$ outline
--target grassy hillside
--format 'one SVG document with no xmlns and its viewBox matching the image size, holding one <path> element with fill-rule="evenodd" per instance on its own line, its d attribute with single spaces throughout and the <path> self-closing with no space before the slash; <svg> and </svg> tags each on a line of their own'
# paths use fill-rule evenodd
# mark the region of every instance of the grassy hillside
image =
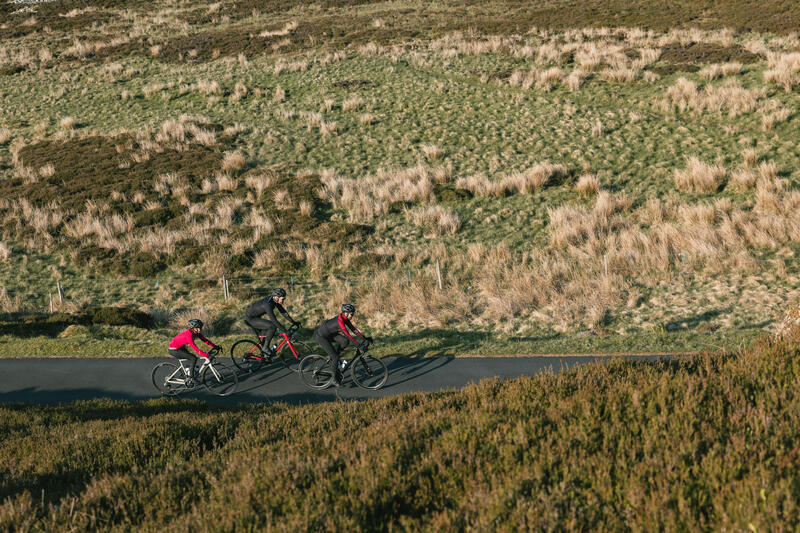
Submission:
<svg viewBox="0 0 800 533">
<path fill-rule="evenodd" d="M 735 356 L 705 355 L 670 362 L 591 365 L 565 373 L 505 382 L 489 380 L 456 392 L 416 394 L 378 400 L 295 407 L 285 405 L 214 408 L 194 401 L 84 402 L 55 407 L 0 405 L 0 502 L 0 528 L 11 531 L 85 529 L 130 530 L 343 530 L 362 531 L 483 529 L 492 530 L 790 530 L 800 517 L 797 503 L 800 369 L 796 333 L 786 341 L 763 340 L 755 349 Z"/>
<path fill-rule="evenodd" d="M 19 314 L 49 312 L 56 279 L 65 287 L 65 301 L 56 298 L 54 309 L 77 317 L 90 305 L 125 304 L 149 313 L 164 333 L 137 333 L 160 344 L 191 313 L 217 323 L 219 335 L 238 335 L 240 307 L 277 285 L 295 284 L 289 303 L 309 326 L 349 299 L 358 303 L 367 326 L 387 338 L 433 329 L 538 339 L 525 350 L 574 349 L 590 331 L 593 346 L 655 345 L 672 349 L 677 338 L 692 337 L 691 348 L 720 343 L 729 348 L 758 335 L 798 294 L 798 175 L 797 87 L 800 83 L 799 8 L 786 2 L 555 2 L 218 2 L 66 2 L 2 6 L 0 58 L 0 312 L 0 337 L 18 354 L 49 342 L 25 344 L 12 330 Z M 130 333 L 74 331 L 85 346 Z M 221 303 L 221 276 L 233 278 L 232 299 Z M 50 340 L 64 330 L 35 326 Z"/>
</svg>

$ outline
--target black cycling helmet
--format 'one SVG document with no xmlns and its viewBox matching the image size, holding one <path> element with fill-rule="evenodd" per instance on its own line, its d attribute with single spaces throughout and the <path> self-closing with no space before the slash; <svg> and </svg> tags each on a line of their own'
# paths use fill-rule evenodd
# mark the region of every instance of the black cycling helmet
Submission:
<svg viewBox="0 0 800 533">
<path fill-rule="evenodd" d="M 347 303 L 342 305 L 341 310 L 342 313 L 355 313 L 356 309 L 354 305 L 352 304 Z"/>
<path fill-rule="evenodd" d="M 272 297 L 276 297 L 280 298 L 282 297 L 286 297 L 287 293 L 286 292 L 283 288 L 274 288 L 271 294 Z"/>
<path fill-rule="evenodd" d="M 190 319 L 188 323 L 188 327 L 193 329 L 194 328 L 202 328 L 203 326 L 203 322 L 199 319 Z"/>
</svg>

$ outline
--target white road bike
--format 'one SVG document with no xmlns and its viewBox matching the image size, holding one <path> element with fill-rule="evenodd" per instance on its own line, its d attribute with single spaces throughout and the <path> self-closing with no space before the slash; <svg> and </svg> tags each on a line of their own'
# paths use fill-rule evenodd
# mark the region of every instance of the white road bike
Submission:
<svg viewBox="0 0 800 533">
<path fill-rule="evenodd" d="M 195 374 L 194 379 L 189 378 L 188 359 L 180 359 L 177 364 L 172 362 L 166 362 L 156 365 L 152 372 L 152 381 L 156 389 L 166 396 L 175 396 L 192 391 L 198 390 L 201 383 L 208 392 L 220 396 L 227 396 L 234 393 L 238 384 L 238 377 L 235 370 L 216 361 L 216 355 L 221 352 L 221 348 L 214 348 L 209 353 L 210 357 L 204 358 L 202 364 Z"/>
</svg>

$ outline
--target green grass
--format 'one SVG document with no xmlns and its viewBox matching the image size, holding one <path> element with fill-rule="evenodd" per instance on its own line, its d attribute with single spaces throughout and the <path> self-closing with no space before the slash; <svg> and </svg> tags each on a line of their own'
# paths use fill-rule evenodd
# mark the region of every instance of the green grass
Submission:
<svg viewBox="0 0 800 533">
<path fill-rule="evenodd" d="M 671 176 L 691 154 L 734 170 L 742 165 L 742 149 L 754 146 L 762 160 L 772 160 L 791 188 L 800 183 L 795 116 L 765 131 L 759 110 L 733 118 L 724 113 L 676 113 L 662 106 L 668 88 L 681 76 L 704 83 L 694 71 L 708 63 L 740 60 L 746 64 L 735 80 L 747 88 L 765 88 L 765 97 L 793 110 L 800 104 L 797 94 L 763 82 L 766 59 L 745 49 L 757 40 L 774 52 L 795 50 L 794 38 L 770 33 L 696 33 L 663 45 L 664 56 L 644 71 L 663 73 L 658 80 L 617 83 L 592 72 L 577 92 L 560 84 L 550 91 L 509 85 L 512 71 L 548 68 L 529 55 L 509 51 L 447 54 L 433 43 L 460 30 L 464 41 L 478 42 L 490 35 L 511 36 L 536 48 L 548 39 L 529 28 L 637 26 L 656 30 L 742 28 L 787 32 L 796 26 L 797 10 L 776 2 L 760 6 L 758 13 L 736 1 L 705 5 L 586 3 L 576 10 L 554 1 L 542 4 L 449 2 L 432 6 L 417 2 L 330 2 L 322 6 L 290 3 L 264 5 L 241 2 L 217 12 L 189 2 L 156 19 L 152 43 L 141 39 L 97 50 L 81 60 L 60 55 L 73 41 L 102 42 L 133 29 L 111 0 L 77 17 L 59 17 L 73 4 L 39 5 L 36 21 L 7 34 L 10 53 L 47 47 L 56 58 L 39 65 L 35 59 L 19 72 L 0 74 L 0 127 L 11 130 L 12 139 L 0 147 L 0 196 L 26 199 L 43 208 L 55 196 L 67 222 L 83 210 L 87 199 L 109 203 L 106 215 L 131 215 L 134 228 L 108 239 L 67 237 L 64 223 L 56 224 L 43 235 L 0 204 L 0 240 L 11 248 L 11 258 L 0 262 L 0 310 L 46 311 L 55 278 L 69 283 L 69 307 L 121 303 L 166 313 L 201 307 L 225 320 L 239 313 L 220 305 L 215 280 L 245 274 L 261 280 L 237 295 L 242 303 L 291 277 L 304 283 L 302 312 L 309 321 L 317 321 L 337 307 L 328 277 L 351 280 L 347 295 L 363 299 L 376 275 L 429 280 L 431 265 L 441 257 L 448 286 L 477 287 L 485 275 L 461 261 L 470 244 L 503 245 L 515 259 L 540 251 L 555 256 L 561 253 L 551 242 L 548 210 L 564 205 L 593 206 L 594 198 L 582 199 L 572 187 L 579 174 L 596 173 L 604 190 L 631 197 L 631 219 L 648 199 L 700 203 L 727 197 L 746 213 L 753 210 L 754 194 L 726 187 L 712 195 L 677 193 Z M 720 331 L 718 343 L 730 348 L 729 338 L 748 337 L 753 323 L 766 328 L 797 295 L 800 250 L 793 236 L 745 249 L 758 267 L 718 266 L 696 259 L 679 265 L 676 249 L 658 273 L 636 272 L 614 302 L 592 319 L 586 309 L 563 312 L 564 302 L 544 304 L 499 318 L 476 311 L 445 324 L 459 331 L 512 329 L 518 337 L 535 337 L 541 329 L 569 338 L 582 329 L 597 328 L 613 336 L 645 337 L 658 328 Z M 362 229 L 344 225 L 347 215 L 316 196 L 317 178 L 299 178 L 307 170 L 331 169 L 345 177 L 364 178 L 382 169 L 413 166 L 425 160 L 421 147 L 434 143 L 444 154 L 430 166 L 449 168 L 453 179 L 479 173 L 497 179 L 545 160 L 565 165 L 567 177 L 532 193 L 498 198 L 469 198 L 450 182 L 434 191 L 440 202 L 458 214 L 462 224 L 457 233 L 432 239 L 406 219 L 400 204 Z M 180 230 L 209 222 L 218 205 L 231 196 L 243 202 L 229 229 L 215 229 L 205 251 L 193 252 L 198 243 L 187 237 L 176 255 L 119 243 L 161 228 Z M 183 114 L 203 115 L 218 135 L 215 145 L 166 143 L 142 163 L 133 163 L 138 147 L 121 147 L 137 129 L 151 134 Z M 276 234 L 256 240 L 245 218 L 252 209 L 272 210 L 272 192 L 283 188 L 314 203 L 313 216 L 301 216 L 295 208 L 279 215 Z M 212 178 L 225 151 L 240 150 L 247 159 L 236 190 L 199 193 L 203 179 Z M 185 199 L 200 211 L 189 218 L 178 198 L 161 198 L 152 181 L 168 171 L 180 174 L 191 188 Z M 282 250 L 296 243 L 325 256 L 318 266 L 284 253 L 258 269 L 252 257 L 270 247 Z M 269 169 L 279 178 L 261 199 L 248 198 L 244 177 Z M 56 174 L 32 184 L 15 175 L 12 151 L 20 148 L 21 162 L 35 170 L 52 163 Z M 606 251 L 588 244 L 576 254 L 586 272 L 597 271 Z M 265 30 L 277 30 L 293 20 L 299 24 L 282 47 L 273 48 L 279 39 L 252 37 Z M 323 120 L 337 122 L 338 132 L 325 136 L 302 116 L 322 111 Z M 208 278 L 208 282 L 172 284 L 168 291 L 155 291 L 155 280 Z M 209 96 L 190 86 L 201 81 L 218 81 L 221 93 Z M 306 70 L 276 74 L 276 66 L 302 60 L 310 64 Z M 370 324 L 384 334 L 395 333 L 386 323 L 410 321 L 397 315 Z M 566 73 L 578 67 L 578 59 L 566 53 L 557 63 Z M 155 17 L 159 6 L 125 5 L 145 17 Z M 404 48 L 376 54 L 360 47 L 368 43 Z M 358 94 L 364 101 L 356 110 L 343 111 L 342 102 Z M 608 39 L 636 51 L 631 36 L 621 33 Z M 58 122 L 69 115 L 79 123 L 75 131 L 63 132 Z M 247 87 L 248 95 L 236 102 L 231 96 L 238 82 Z M 407 330 L 419 331 L 432 324 L 411 320 Z M 245 250 L 234 255 L 232 241 L 246 242 Z M 130 201 L 137 191 L 154 206 Z M 272 98 L 279 86 L 287 94 L 281 103 Z M 238 133 L 221 133 L 234 123 L 243 126 Z M 376 117 L 371 124 L 360 122 L 362 112 Z M 154 43 L 163 45 L 157 58 L 149 50 Z M 126 199 L 109 200 L 111 192 L 126 193 Z M 640 226 L 648 232 L 657 226 L 644 219 Z M 348 253 L 355 254 L 350 268 L 342 266 Z M 153 84 L 168 87 L 145 96 Z M 334 101 L 330 111 L 322 110 L 326 98 Z M 585 40 L 603 41 L 597 31 Z M 591 132 L 599 119 L 603 133 Z M 556 346 L 576 346 L 562 338 Z M 568 279 L 554 285 L 559 294 Z"/>
<path fill-rule="evenodd" d="M 748 329 L 736 329 L 713 332 L 693 330 L 635 332 L 626 334 L 587 335 L 588 331 L 577 334 L 567 334 L 549 330 L 542 330 L 529 335 L 511 335 L 489 331 L 461 331 L 457 329 L 423 329 L 415 332 L 401 331 L 383 331 L 371 353 L 377 356 L 425 357 L 446 356 L 488 356 L 552 354 L 621 354 L 644 353 L 680 353 L 716 350 L 730 351 L 745 347 L 764 334 L 761 329 L 755 327 Z M 0 358 L 51 357 L 166 357 L 166 347 L 176 331 L 163 328 L 148 330 L 127 326 L 71 326 L 58 336 L 28 336 L 0 335 Z M 235 326 L 224 335 L 210 335 L 213 341 L 229 349 L 237 339 L 252 337 L 251 331 Z M 323 351 L 313 340 L 312 330 L 303 330 L 296 338 L 308 342 L 314 352 Z"/>
<path fill-rule="evenodd" d="M 217 408 L 193 401 L 116 402 L 101 400 L 57 406 L 3 405 L 0 409 L 0 430 L 4 436 L 0 454 L 0 525 L 4 530 L 133 529 L 262 530 L 266 529 L 359 531 L 496 529 L 505 530 L 744 530 L 791 529 L 800 517 L 795 494 L 799 480 L 796 466 L 800 405 L 796 385 L 800 372 L 795 334 L 787 343 L 762 342 L 737 356 L 707 354 L 671 361 L 592 364 L 563 373 L 506 381 L 488 380 L 459 391 L 413 394 L 377 400 L 294 407 L 286 405 Z"/>
</svg>

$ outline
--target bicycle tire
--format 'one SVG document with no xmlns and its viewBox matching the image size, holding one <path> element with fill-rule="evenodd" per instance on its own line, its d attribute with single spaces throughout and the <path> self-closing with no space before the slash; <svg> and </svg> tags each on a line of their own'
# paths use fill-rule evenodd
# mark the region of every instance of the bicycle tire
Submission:
<svg viewBox="0 0 800 533">
<path fill-rule="evenodd" d="M 369 355 L 365 355 L 354 363 L 351 370 L 351 375 L 355 383 L 359 386 L 366 389 L 375 390 L 379 389 L 385 384 L 388 377 L 388 369 L 383 361 Z"/>
<path fill-rule="evenodd" d="M 179 365 L 174 363 L 163 362 L 154 367 L 151 374 L 151 379 L 155 387 L 162 395 L 169 396 L 174 396 L 185 392 L 189 389 L 182 380 L 185 378 L 185 373 Z M 179 378 L 174 378 L 170 381 L 169 378 L 175 375 L 180 370 Z"/>
<path fill-rule="evenodd" d="M 230 356 L 236 368 L 244 372 L 255 372 L 263 365 L 265 356 L 259 344 L 249 339 L 243 339 L 236 342 L 231 349 Z M 257 356 L 252 356 L 249 354 L 257 354 Z"/>
<path fill-rule="evenodd" d="M 285 345 L 280 351 L 277 357 L 278 357 L 283 365 L 289 370 L 293 372 L 299 372 L 299 368 L 300 364 L 304 358 L 312 353 L 311 347 L 303 341 L 298 341 L 292 340 L 292 344 L 293 344 L 298 353 L 298 357 L 296 358 L 289 347 Z"/>
<path fill-rule="evenodd" d="M 207 366 L 203 371 L 202 376 L 202 381 L 207 390 L 211 393 L 220 396 L 227 396 L 234 393 L 238 385 L 238 377 L 236 372 L 233 368 L 219 364 Z M 216 369 L 216 375 L 214 372 Z"/>
<path fill-rule="evenodd" d="M 298 368 L 301 378 L 305 385 L 313 389 L 324 389 L 331 385 L 334 375 L 330 367 L 330 359 L 324 356 L 315 354 L 311 354 L 303 358 Z"/>
</svg>

